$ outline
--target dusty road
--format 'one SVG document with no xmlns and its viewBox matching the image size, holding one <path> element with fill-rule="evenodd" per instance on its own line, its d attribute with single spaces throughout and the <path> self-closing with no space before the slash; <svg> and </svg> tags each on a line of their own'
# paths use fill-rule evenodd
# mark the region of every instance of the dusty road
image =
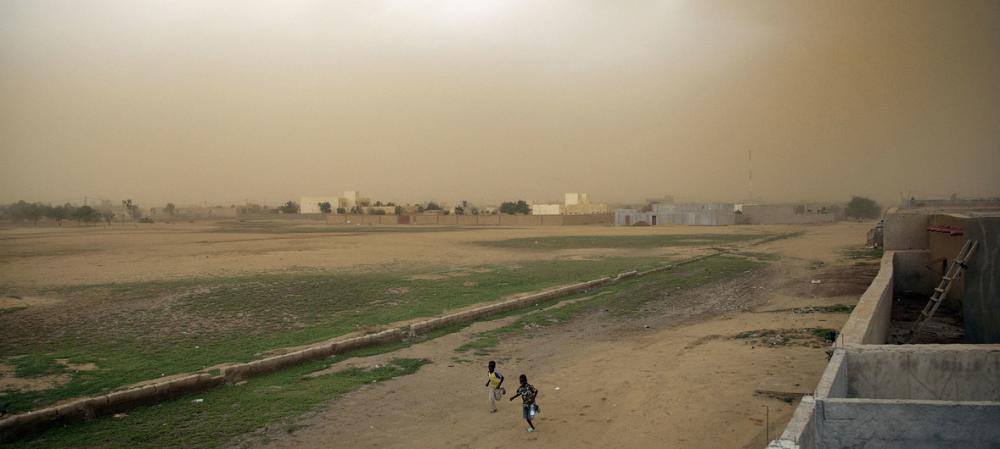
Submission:
<svg viewBox="0 0 1000 449">
<path fill-rule="evenodd" d="M 476 332 L 502 323 L 480 323 L 464 331 L 378 357 L 350 360 L 352 365 L 378 364 L 391 357 L 426 357 L 434 362 L 413 375 L 366 387 L 330 403 L 323 410 L 296 423 L 297 430 L 289 434 L 283 426 L 243 438 L 235 446 L 262 448 L 495 448 L 517 447 L 604 448 L 612 447 L 748 448 L 765 446 L 765 419 L 771 439 L 783 428 L 796 404 L 759 391 L 805 393 L 812 391 L 826 363 L 824 344 L 774 343 L 731 338 L 744 331 L 825 328 L 839 329 L 847 317 L 847 313 L 797 313 L 792 308 L 854 304 L 873 274 L 871 268 L 857 267 L 839 253 L 843 247 L 863 243 L 866 225 L 843 223 L 836 225 L 806 228 L 805 236 L 758 246 L 758 250 L 775 252 L 783 257 L 768 268 L 724 283 L 689 292 L 649 308 L 641 320 L 619 321 L 599 314 L 558 326 L 548 327 L 502 342 L 494 356 L 511 383 L 523 372 L 541 392 L 538 400 L 543 408 L 536 433 L 527 434 L 518 403 L 503 402 L 498 414 L 489 414 L 484 383 L 487 358 L 458 354 L 454 350 Z M 826 282 L 812 285 L 813 278 Z"/>
</svg>

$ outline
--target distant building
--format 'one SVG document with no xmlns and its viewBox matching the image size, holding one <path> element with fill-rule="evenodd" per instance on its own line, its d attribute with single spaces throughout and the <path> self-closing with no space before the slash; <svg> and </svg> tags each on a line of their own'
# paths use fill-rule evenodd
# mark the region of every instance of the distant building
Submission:
<svg viewBox="0 0 1000 449">
<path fill-rule="evenodd" d="M 531 215 L 558 215 L 562 214 L 563 205 L 558 204 L 531 204 Z"/>
<path fill-rule="evenodd" d="M 658 224 L 658 221 L 656 213 L 652 211 L 646 212 L 642 212 L 636 209 L 626 208 L 622 208 L 614 210 L 614 222 L 615 226 L 622 226 L 647 225 L 653 226 Z"/>
<path fill-rule="evenodd" d="M 359 191 L 344 191 L 343 196 L 320 196 L 302 197 L 300 201 L 300 214 L 317 214 L 322 213 L 319 207 L 319 203 L 328 202 L 331 204 L 331 213 L 336 213 L 337 209 L 341 208 L 348 212 L 355 207 L 369 207 L 371 202 L 369 198 L 361 197 Z"/>
<path fill-rule="evenodd" d="M 735 208 L 737 212 L 737 223 L 742 224 L 800 224 L 823 223 L 838 221 L 844 219 L 844 211 L 841 206 L 833 204 L 828 205 L 810 204 L 738 204 Z"/>
<path fill-rule="evenodd" d="M 731 203 L 690 203 L 688 204 L 654 204 L 653 210 L 658 218 L 659 224 L 700 225 L 708 226 L 731 225 L 736 223 L 735 205 Z"/>
<path fill-rule="evenodd" d="M 604 214 L 609 213 L 609 209 L 606 203 L 591 203 L 590 198 L 588 193 L 566 193 L 565 198 L 564 205 L 561 211 L 562 214 L 571 215 L 594 214 Z"/>
<path fill-rule="evenodd" d="M 336 212 L 336 210 L 339 206 L 341 198 L 336 196 L 312 196 L 308 197 L 302 197 L 299 204 L 300 214 L 317 214 L 322 213 L 320 206 L 321 203 L 328 202 L 331 204 L 331 212 Z"/>
</svg>

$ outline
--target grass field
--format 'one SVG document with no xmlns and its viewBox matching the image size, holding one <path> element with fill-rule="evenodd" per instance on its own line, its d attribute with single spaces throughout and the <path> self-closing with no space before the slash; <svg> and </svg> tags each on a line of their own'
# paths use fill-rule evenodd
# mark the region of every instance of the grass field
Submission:
<svg viewBox="0 0 1000 449">
<path fill-rule="evenodd" d="M 658 265 L 667 262 L 662 258 L 618 257 L 593 260 L 532 261 L 514 265 L 483 266 L 457 271 L 280 274 L 239 277 L 67 287 L 53 293 L 75 302 L 98 297 L 108 306 L 106 312 L 64 316 L 57 320 L 50 316 L 7 313 L 0 315 L 0 326 L 15 330 L 0 342 L 0 360 L 16 369 L 16 376 L 29 379 L 57 375 L 69 375 L 69 381 L 56 387 L 37 391 L 9 391 L 0 398 L 0 405 L 9 412 L 28 410 L 66 398 L 96 394 L 136 382 L 167 375 L 204 369 L 221 363 L 247 361 L 268 350 L 311 343 L 397 321 L 437 315 L 444 311 L 500 298 L 504 296 Z M 71 371 L 59 359 L 75 364 L 95 364 L 98 370 Z"/>
<path fill-rule="evenodd" d="M 398 360 L 389 365 L 370 370 L 349 369 L 313 379 L 302 375 L 330 366 L 331 359 L 308 363 L 252 380 L 244 385 L 223 387 L 132 411 L 123 419 L 108 417 L 47 432 L 36 438 L 22 441 L 12 446 L 16 448 L 93 447 L 133 447 L 137 448 L 174 447 L 210 448 L 232 443 L 233 439 L 266 425 L 273 428 L 287 425 L 286 431 L 294 431 L 294 424 L 283 419 L 298 416 L 359 385 L 415 372 L 426 360 Z M 701 286 L 734 276 L 763 264 L 743 257 L 723 255 L 704 259 L 697 262 L 575 295 L 576 299 L 593 297 L 557 308 L 541 309 L 575 297 L 548 300 L 527 310 L 512 311 L 493 316 L 524 315 L 509 325 L 476 335 L 471 342 L 459 348 L 459 352 L 472 351 L 480 355 L 489 353 L 501 339 L 530 334 L 525 329 L 564 324 L 579 316 L 605 309 L 615 317 L 636 315 L 647 303 L 668 298 L 664 293 Z M 576 270 L 619 270 L 626 265 L 654 265 L 659 261 L 625 258 L 580 264 Z M 404 342 L 363 349 L 347 355 L 333 357 L 335 361 L 393 351 L 411 343 Z M 560 270 L 558 266 L 526 266 L 518 270 L 536 271 L 541 277 L 549 269 Z M 424 338 L 432 338 L 461 329 L 465 323 L 437 331 Z M 199 403 L 191 403 L 194 398 L 204 399 Z"/>
<path fill-rule="evenodd" d="M 78 448 L 153 449 L 171 447 L 195 449 L 221 447 L 237 437 L 254 431 L 266 425 L 280 425 L 281 420 L 307 412 L 324 402 L 355 389 L 360 385 L 385 381 L 395 377 L 415 372 L 428 361 L 420 359 L 395 359 L 389 364 L 369 369 L 352 368 L 315 378 L 302 378 L 304 374 L 330 366 L 331 360 L 314 361 L 250 380 L 243 384 L 225 386 L 208 391 L 188 395 L 154 405 L 133 410 L 121 418 L 107 417 L 50 430 L 35 438 L 22 440 L 4 447 L 19 448 Z M 285 423 L 285 431 L 294 432 L 293 424 Z"/>
<path fill-rule="evenodd" d="M 708 246 L 732 244 L 762 239 L 768 236 L 757 234 L 689 234 L 685 235 L 645 235 L 623 236 L 600 236 L 590 235 L 519 238 L 500 240 L 479 241 L 479 245 L 501 248 L 547 250 L 601 248 L 639 248 Z"/>
<path fill-rule="evenodd" d="M 479 355 L 487 355 L 504 337 L 519 333 L 526 328 L 536 328 L 565 323 L 578 316 L 600 310 L 604 310 L 616 317 L 636 315 L 645 304 L 667 298 L 666 294 L 723 280 L 762 266 L 762 262 L 735 256 L 717 256 L 679 267 L 673 270 L 656 273 L 640 278 L 628 279 L 620 283 L 607 286 L 576 296 L 580 297 L 585 295 L 592 297 L 560 307 L 533 311 L 526 314 L 511 324 L 476 335 L 471 341 L 458 348 L 459 352 L 472 351 Z"/>
</svg>

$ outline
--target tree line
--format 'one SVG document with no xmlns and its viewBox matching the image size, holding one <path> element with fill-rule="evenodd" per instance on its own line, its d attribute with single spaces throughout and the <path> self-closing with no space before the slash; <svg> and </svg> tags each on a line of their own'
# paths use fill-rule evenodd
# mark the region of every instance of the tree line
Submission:
<svg viewBox="0 0 1000 449">
<path fill-rule="evenodd" d="M 429 201 L 411 206 L 406 206 L 417 213 L 423 213 L 427 211 L 440 211 L 445 215 L 452 213 L 459 215 L 478 215 L 488 213 L 464 200 L 451 209 L 446 209 L 434 201 Z M 367 204 L 354 206 L 349 209 L 341 207 L 334 209 L 330 202 L 321 202 L 317 204 L 322 214 L 348 214 L 386 215 L 388 213 L 383 209 L 374 209 Z M 531 206 L 524 200 L 503 202 L 498 209 L 499 213 L 512 215 L 523 214 L 527 215 L 531 214 Z M 296 214 L 300 212 L 301 208 L 300 204 L 290 199 L 278 208 L 278 212 L 286 214 Z M 406 209 L 392 202 L 383 203 L 377 200 L 372 206 L 377 207 L 394 207 L 394 215 L 402 215 Z"/>
<path fill-rule="evenodd" d="M 93 224 L 103 222 L 110 225 L 117 216 L 110 208 L 95 208 L 88 205 L 78 206 L 68 203 L 54 206 L 49 204 L 36 202 L 31 203 L 22 200 L 6 205 L 0 205 L 0 219 L 8 220 L 16 223 L 29 222 L 36 226 L 43 219 L 55 221 L 60 227 L 64 221 L 70 220 L 75 221 L 79 224 Z M 125 210 L 124 216 L 130 218 L 133 222 L 142 220 L 142 213 L 139 206 L 130 199 L 122 201 L 122 205 Z M 168 213 L 173 213 L 173 204 L 168 204 Z"/>
</svg>

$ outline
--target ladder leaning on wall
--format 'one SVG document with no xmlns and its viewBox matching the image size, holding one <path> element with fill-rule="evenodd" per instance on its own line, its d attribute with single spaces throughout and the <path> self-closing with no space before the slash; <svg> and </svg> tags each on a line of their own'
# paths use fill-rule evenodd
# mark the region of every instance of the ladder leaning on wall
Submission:
<svg viewBox="0 0 1000 449">
<path fill-rule="evenodd" d="M 915 340 L 923 325 L 934 316 L 942 301 L 946 298 L 952 287 L 954 281 L 961 277 L 967 267 L 967 262 L 978 246 L 978 242 L 971 240 L 966 241 L 953 262 L 943 276 L 939 286 L 934 291 L 928 302 L 922 310 L 920 315 L 914 323 L 910 335 L 909 342 L 911 343 Z"/>
</svg>

